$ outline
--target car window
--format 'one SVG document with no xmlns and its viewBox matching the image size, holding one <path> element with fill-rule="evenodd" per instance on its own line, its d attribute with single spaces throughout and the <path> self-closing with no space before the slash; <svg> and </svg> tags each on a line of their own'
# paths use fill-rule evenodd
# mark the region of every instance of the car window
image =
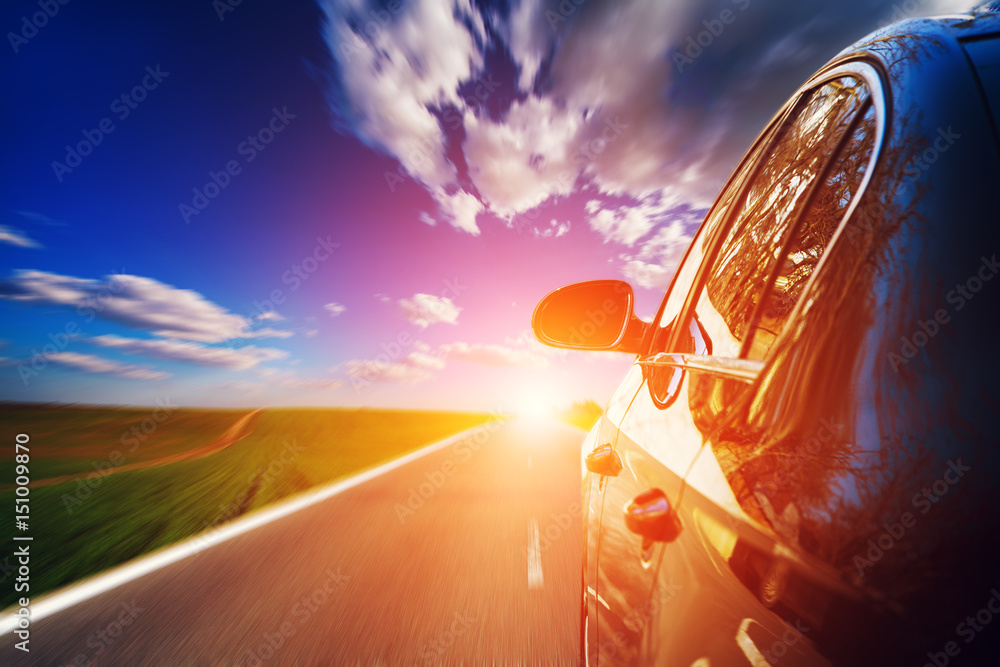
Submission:
<svg viewBox="0 0 1000 667">
<path fill-rule="evenodd" d="M 706 240 L 714 236 L 751 176 L 764 146 L 769 142 L 765 138 L 752 148 L 697 232 L 680 267 L 675 276 L 667 293 L 658 318 L 649 352 L 653 354 L 666 351 L 673 327 L 704 262 L 705 252 L 713 245 Z M 655 404 L 664 409 L 676 396 L 685 373 L 678 368 L 648 367 L 644 370 L 650 392 Z M 697 321 L 689 323 L 688 335 L 681 336 L 670 351 L 676 353 L 710 355 L 712 350 Z"/>
<path fill-rule="evenodd" d="M 842 77 L 828 82 L 810 92 L 798 114 L 791 118 L 742 197 L 724 241 L 718 249 L 694 310 L 717 356 L 762 360 L 779 333 L 833 236 L 864 175 L 874 142 L 875 116 L 866 84 L 855 77 Z"/>
<path fill-rule="evenodd" d="M 697 277 L 699 269 L 703 263 L 706 251 L 710 245 L 706 240 L 712 237 L 721 223 L 726 219 L 733 202 L 748 179 L 756 161 L 759 148 L 744 161 L 742 167 L 732 179 L 699 229 L 667 293 L 658 320 L 651 349 L 653 353 L 665 351 L 670 331 Z M 683 337 L 680 347 L 670 352 L 691 353 L 695 352 L 695 347 L 688 337 Z"/>
</svg>

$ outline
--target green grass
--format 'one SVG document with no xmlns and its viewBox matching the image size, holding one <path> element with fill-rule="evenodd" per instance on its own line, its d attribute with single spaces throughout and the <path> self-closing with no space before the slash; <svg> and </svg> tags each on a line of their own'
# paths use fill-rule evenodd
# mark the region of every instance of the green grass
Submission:
<svg viewBox="0 0 1000 667">
<path fill-rule="evenodd" d="M 126 426 L 149 415 L 151 411 L 37 407 L 22 411 L 0 410 L 0 419 L 10 444 L 18 431 L 31 434 L 31 479 L 77 472 L 86 473 L 75 480 L 30 490 L 31 593 L 33 597 L 148 553 L 320 484 L 349 476 L 491 419 L 491 415 L 481 414 L 411 411 L 326 409 L 268 409 L 259 415 L 249 436 L 225 450 L 198 459 L 92 478 L 93 489 L 83 486 L 78 480 L 94 472 L 92 460 L 108 460 L 113 450 L 124 451 L 119 437 Z M 178 410 L 156 428 L 160 438 L 185 451 L 215 439 L 249 410 Z M 0 609 L 12 604 L 21 594 L 14 593 L 12 559 L 0 562 Z M 14 491 L 0 493 L 0 519 L 8 527 L 8 545 L 14 529 Z M 13 444 L 1 467 L 7 485 L 13 480 Z M 148 459 L 173 453 L 158 445 L 145 453 Z"/>
<path fill-rule="evenodd" d="M 5 433 L 27 433 L 31 436 L 32 480 L 66 475 L 91 473 L 119 456 L 127 464 L 151 460 L 204 445 L 218 437 L 248 410 L 214 410 L 167 408 L 154 412 L 153 408 L 116 408 L 1 404 L 0 421 Z M 0 490 L 9 487 L 13 480 L 13 457 L 0 457 Z"/>
</svg>

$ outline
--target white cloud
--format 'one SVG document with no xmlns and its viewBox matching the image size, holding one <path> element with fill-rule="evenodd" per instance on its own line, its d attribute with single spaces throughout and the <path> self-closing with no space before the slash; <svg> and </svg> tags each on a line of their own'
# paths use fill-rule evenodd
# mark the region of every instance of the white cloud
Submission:
<svg viewBox="0 0 1000 667">
<path fill-rule="evenodd" d="M 569 232 L 572 224 L 568 221 L 560 223 L 556 219 L 552 219 L 547 227 L 533 228 L 532 232 L 536 238 L 558 238 Z"/>
<path fill-rule="evenodd" d="M 131 327 L 150 331 L 158 336 L 207 343 L 222 342 L 236 338 L 290 337 L 292 332 L 266 328 L 254 330 L 254 321 L 230 312 L 192 290 L 177 288 L 150 278 L 125 274 L 107 276 L 102 280 L 83 279 L 40 271 L 17 272 L 14 277 L 0 283 L 0 297 L 72 307 L 83 317 L 102 317 Z"/>
<path fill-rule="evenodd" d="M 456 324 L 461 308 L 457 306 L 447 297 L 439 297 L 422 293 L 417 293 L 410 299 L 400 299 L 399 304 L 405 317 L 414 324 L 420 327 L 425 328 L 437 322 Z"/>
<path fill-rule="evenodd" d="M 658 228 L 655 234 L 642 244 L 637 254 L 621 254 L 618 258 L 624 262 L 622 270 L 625 277 L 634 285 L 653 289 L 664 290 L 668 287 L 694 232 L 700 222 L 701 212 L 688 210 L 682 212 L 672 211 L 670 222 Z"/>
<path fill-rule="evenodd" d="M 336 317 L 340 315 L 346 311 L 346 307 L 342 304 L 334 302 L 325 304 L 323 307 L 330 313 L 330 317 Z"/>
<path fill-rule="evenodd" d="M 440 370 L 444 368 L 445 364 L 445 360 L 439 356 L 420 351 L 415 351 L 406 356 L 406 363 L 414 367 L 435 370 Z"/>
<path fill-rule="evenodd" d="M 270 348 L 260 348 L 250 345 L 237 348 L 226 348 L 212 347 L 196 343 L 170 340 L 135 339 L 109 335 L 88 338 L 88 342 L 105 347 L 118 349 L 130 353 L 138 353 L 169 361 L 176 361 L 208 366 L 222 367 L 233 370 L 244 370 L 252 368 L 261 363 L 286 359 L 290 354 L 286 351 Z"/>
<path fill-rule="evenodd" d="M 455 342 L 440 346 L 438 353 L 447 359 L 501 367 L 544 367 L 548 365 L 548 361 L 545 357 L 525 349 L 517 349 L 495 344 Z"/>
<path fill-rule="evenodd" d="M 523 336 L 516 339 L 508 339 L 506 345 L 458 342 L 440 345 L 435 349 L 420 341 L 413 343 L 414 350 L 399 361 L 391 361 L 386 358 L 363 360 L 352 360 L 331 368 L 331 372 L 343 371 L 355 383 L 364 382 L 414 383 L 430 380 L 452 360 L 495 367 L 521 367 L 544 368 L 549 363 L 540 344 Z"/>
<path fill-rule="evenodd" d="M 278 330 L 268 327 L 251 330 L 250 328 L 239 333 L 238 338 L 246 339 L 255 338 L 288 338 L 293 336 L 294 332 L 286 330 Z"/>
<path fill-rule="evenodd" d="M 29 238 L 25 233 L 0 224 L 0 243 L 6 243 L 25 248 L 41 248 L 40 244 Z"/>
<path fill-rule="evenodd" d="M 157 381 L 172 377 L 169 373 L 154 370 L 148 367 L 135 365 L 124 364 L 103 358 L 94 355 L 63 351 L 48 355 L 48 359 L 53 362 L 85 372 L 92 373 L 108 374 L 117 377 L 127 379 Z"/>
<path fill-rule="evenodd" d="M 627 0 L 579 3 L 554 0 L 515 0 L 502 8 L 480 9 L 466 1 L 414 0 L 371 36 L 363 36 L 370 10 L 381 7 L 370 0 L 324 1 L 330 22 L 325 35 L 336 65 L 330 97 L 343 126 L 392 155 L 440 202 L 441 216 L 420 216 L 424 222 L 447 218 L 456 228 L 475 233 L 474 205 L 467 197 L 464 216 L 448 213 L 460 209 L 439 193 L 456 191 L 463 162 L 474 187 L 461 190 L 504 220 L 589 186 L 597 194 L 587 208 L 592 223 L 608 239 L 631 246 L 660 224 L 638 206 L 601 206 L 610 197 L 642 202 L 652 193 L 660 193 L 662 200 L 706 207 L 749 144 L 790 93 L 826 60 L 899 10 L 893 0 L 847 0 L 839 5 L 806 0 L 792 13 L 780 2 L 733 3 L 729 0 L 702 2 Z M 487 107 L 460 98 L 483 72 L 484 54 L 493 47 L 507 52 L 517 70 L 516 92 L 509 82 Z M 915 16 L 963 5 L 957 0 L 930 0 L 916 8 Z M 456 146 L 448 146 L 440 119 L 465 138 L 458 159 Z M 725 9 L 734 16 L 717 35 L 705 33 Z M 699 48 L 692 62 L 682 60 L 691 43 Z M 484 14 L 492 30 L 483 32 Z"/>
<path fill-rule="evenodd" d="M 551 31 L 550 27 L 538 19 L 545 2 L 541 0 L 519 0 L 511 10 L 509 21 L 504 22 L 498 21 L 493 22 L 503 36 L 519 69 L 518 88 L 523 91 L 531 90 L 541 66 L 543 57 L 547 49 Z"/>
<path fill-rule="evenodd" d="M 526 100 L 514 102 L 502 122 L 480 117 L 467 110 L 464 119 L 466 138 L 463 148 L 470 176 L 483 199 L 498 216 L 509 219 L 516 214 L 532 209 L 552 197 L 571 193 L 587 157 L 578 151 L 582 128 L 581 115 L 572 112 L 552 100 L 531 95 Z"/>
<path fill-rule="evenodd" d="M 622 272 L 631 284 L 652 289 L 661 289 L 666 290 L 669 286 L 674 274 L 673 270 L 658 264 L 645 262 L 638 260 L 629 260 L 622 266 Z"/>
<path fill-rule="evenodd" d="M 478 214 L 484 210 L 483 204 L 473 195 L 463 190 L 450 195 L 438 190 L 434 195 L 440 206 L 443 218 L 454 227 L 474 235 L 479 235 L 480 231 L 476 221 Z"/>
<path fill-rule="evenodd" d="M 354 380 L 367 382 L 410 383 L 415 383 L 431 379 L 434 375 L 431 371 L 424 367 L 403 362 L 385 362 L 377 360 L 351 360 L 341 365 L 348 376 Z"/>
<path fill-rule="evenodd" d="M 406 171 L 434 192 L 456 184 L 456 169 L 446 156 L 446 137 L 432 109 L 449 104 L 461 109 L 465 106 L 457 91 L 461 82 L 471 79 L 484 62 L 480 45 L 485 38 L 485 28 L 479 14 L 468 1 L 413 0 L 402 4 L 400 11 L 391 14 L 380 7 L 370 7 L 364 2 L 338 2 L 327 0 L 320 3 L 327 18 L 324 33 L 337 68 L 338 86 L 333 96 L 335 106 L 360 138 L 396 157 Z M 371 11 L 383 11 L 389 20 L 383 24 L 372 20 Z"/>
<path fill-rule="evenodd" d="M 256 394 L 266 393 L 267 390 L 275 388 L 289 390 L 326 391 L 342 387 L 345 383 L 340 379 L 322 378 L 300 378 L 290 371 L 284 371 L 271 374 L 267 382 L 235 381 L 225 383 L 222 388 L 243 393 Z"/>
<path fill-rule="evenodd" d="M 634 204 L 626 204 L 614 208 L 590 205 L 596 202 L 588 202 L 587 209 L 590 214 L 589 221 L 591 228 L 600 233 L 606 242 L 615 242 L 631 246 L 652 231 L 656 225 L 668 212 L 673 203 L 663 193 L 653 193 Z"/>
</svg>

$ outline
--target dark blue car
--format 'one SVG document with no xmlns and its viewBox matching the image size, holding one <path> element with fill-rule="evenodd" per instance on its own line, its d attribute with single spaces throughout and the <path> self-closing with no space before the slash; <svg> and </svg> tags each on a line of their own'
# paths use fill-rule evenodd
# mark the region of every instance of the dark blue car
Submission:
<svg viewBox="0 0 1000 667">
<path fill-rule="evenodd" d="M 634 317 L 632 289 L 622 281 L 593 281 L 555 290 L 538 305 L 532 320 L 537 338 L 553 346 L 634 353 L 634 364 L 583 445 L 584 555 L 581 598 L 581 658 L 589 665 L 654 664 L 702 667 L 737 665 L 1000 665 L 1000 277 L 1000 16 L 986 5 L 968 15 L 906 21 L 887 27 L 845 50 L 801 87 L 768 124 L 728 181 L 691 243 L 652 323 Z"/>
</svg>

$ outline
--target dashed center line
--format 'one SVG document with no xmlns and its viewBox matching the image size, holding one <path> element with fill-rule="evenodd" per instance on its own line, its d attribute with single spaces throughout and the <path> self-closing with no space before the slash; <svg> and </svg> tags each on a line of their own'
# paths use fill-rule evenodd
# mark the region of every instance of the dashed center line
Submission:
<svg viewBox="0 0 1000 667">
<path fill-rule="evenodd" d="M 538 524 L 536 518 L 531 518 L 529 525 L 529 536 L 530 542 L 527 555 L 528 586 L 529 590 L 542 588 L 544 584 L 540 553 L 540 545 Z"/>
</svg>

